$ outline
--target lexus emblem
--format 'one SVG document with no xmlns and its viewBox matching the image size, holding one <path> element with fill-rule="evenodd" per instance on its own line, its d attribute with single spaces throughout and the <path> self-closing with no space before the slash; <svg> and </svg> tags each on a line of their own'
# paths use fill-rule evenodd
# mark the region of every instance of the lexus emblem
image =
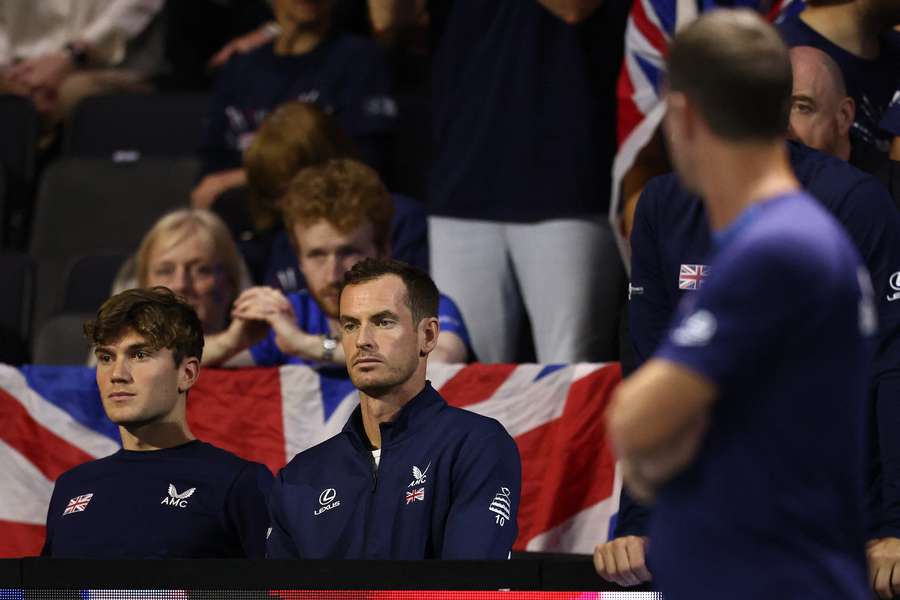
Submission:
<svg viewBox="0 0 900 600">
<path fill-rule="evenodd" d="M 327 488 L 320 494 L 319 499 L 319 503 L 323 506 L 331 503 L 335 499 L 336 495 L 336 490 L 333 488 Z"/>
</svg>

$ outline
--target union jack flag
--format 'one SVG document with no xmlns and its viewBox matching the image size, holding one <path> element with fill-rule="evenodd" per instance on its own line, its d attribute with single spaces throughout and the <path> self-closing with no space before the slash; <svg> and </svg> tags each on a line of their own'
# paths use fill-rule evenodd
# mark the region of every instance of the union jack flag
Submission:
<svg viewBox="0 0 900 600">
<path fill-rule="evenodd" d="M 424 501 L 425 488 L 421 487 L 411 491 L 406 491 L 406 503 L 407 505 L 415 501 Z"/>
<path fill-rule="evenodd" d="M 662 88 L 665 72 L 665 58 L 672 39 L 677 31 L 695 19 L 702 13 L 722 5 L 752 8 L 764 14 L 768 20 L 773 21 L 783 16 L 797 13 L 805 7 L 804 0 L 689 0 L 634 0 L 626 25 L 624 58 L 617 86 L 617 134 L 618 148 L 613 167 L 609 220 L 613 227 L 623 258 L 628 257 L 627 242 L 621 235 L 621 184 L 624 177 L 633 166 L 641 150 L 649 143 L 662 120 L 665 108 L 662 96 Z"/>
<path fill-rule="evenodd" d="M 84 511 L 93 495 L 93 493 L 82 495 L 70 500 L 65 510 L 64 509 L 63 515 L 67 515 L 76 512 L 80 512 Z"/>
<path fill-rule="evenodd" d="M 516 440 L 521 457 L 523 479 L 515 550 L 592 553 L 594 545 L 607 539 L 617 510 L 621 480 L 605 430 L 603 415 L 608 399 L 622 376 L 618 363 L 558 365 L 520 364 L 429 365 L 428 378 L 449 404 L 497 419 Z M 0 558 L 38 554 L 43 544 L 45 517 L 54 482 L 62 473 L 81 463 L 108 455 L 120 449 L 119 429 L 104 415 L 92 368 L 27 365 L 21 369 L 0 365 L 0 506 Z M 299 366 L 226 370 L 204 369 L 189 397 L 187 409 L 190 428 L 198 438 L 277 471 L 294 455 L 340 432 L 359 400 L 350 380 Z M 589 477 L 572 477 L 571 473 L 590 473 Z"/>
<path fill-rule="evenodd" d="M 700 264 L 681 264 L 679 274 L 679 289 L 686 290 L 696 290 L 702 287 L 705 279 L 709 274 L 709 266 Z"/>
</svg>

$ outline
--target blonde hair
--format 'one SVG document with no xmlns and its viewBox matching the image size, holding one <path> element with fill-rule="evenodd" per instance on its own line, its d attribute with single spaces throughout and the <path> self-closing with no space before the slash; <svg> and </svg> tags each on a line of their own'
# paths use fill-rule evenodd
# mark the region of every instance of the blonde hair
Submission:
<svg viewBox="0 0 900 600">
<path fill-rule="evenodd" d="M 142 240 L 135 257 L 136 284 L 140 287 L 146 287 L 149 279 L 150 255 L 156 245 L 165 237 L 176 236 L 175 241 L 170 245 L 177 245 L 197 230 L 206 231 L 212 242 L 215 259 L 225 274 L 225 278 L 233 290 L 234 297 L 229 299 L 229 306 L 240 291 L 252 285 L 248 267 L 239 252 L 230 232 L 224 222 L 212 212 L 204 209 L 178 209 L 167 214 L 160 218 L 147 233 Z"/>
</svg>

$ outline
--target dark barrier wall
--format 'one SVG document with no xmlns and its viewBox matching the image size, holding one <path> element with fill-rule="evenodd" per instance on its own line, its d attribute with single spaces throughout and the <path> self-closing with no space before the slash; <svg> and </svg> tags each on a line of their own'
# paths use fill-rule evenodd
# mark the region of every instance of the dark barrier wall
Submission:
<svg viewBox="0 0 900 600">
<path fill-rule="evenodd" d="M 555 590 L 616 591 L 624 589 L 598 578 L 589 559 L 577 560 L 518 559 L 507 561 L 287 561 L 265 560 L 148 560 L 109 561 L 27 558 L 0 560 L 0 589 L 132 589 L 237 590 L 306 589 L 317 590 Z"/>
</svg>

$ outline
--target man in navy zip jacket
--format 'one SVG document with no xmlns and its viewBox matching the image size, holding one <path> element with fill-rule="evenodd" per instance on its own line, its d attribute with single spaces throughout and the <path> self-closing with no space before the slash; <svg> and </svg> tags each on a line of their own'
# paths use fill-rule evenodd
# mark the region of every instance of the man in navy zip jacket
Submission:
<svg viewBox="0 0 900 600">
<path fill-rule="evenodd" d="M 265 548 L 265 533 L 269 523 L 265 500 L 273 478 L 267 468 L 195 439 L 186 421 L 186 396 L 198 379 L 203 343 L 202 326 L 194 310 L 165 287 L 128 290 L 105 301 L 95 320 L 84 326 L 97 358 L 97 382 L 106 415 L 119 426 L 123 449 L 109 456 L 77 466 L 58 477 L 48 509 L 46 538 L 42 556 L 70 558 L 262 558 Z"/>
<path fill-rule="evenodd" d="M 434 349 L 439 331 L 437 315 L 438 291 L 426 273 L 400 262 L 384 259 L 367 259 L 356 264 L 346 275 L 340 297 L 340 322 L 348 369 L 361 401 L 340 434 L 296 456 L 277 476 L 270 499 L 272 529 L 268 542 L 269 558 L 362 559 L 507 559 L 516 536 L 521 477 L 520 459 L 514 441 L 497 421 L 449 406 L 425 378 L 428 354 Z"/>
</svg>

